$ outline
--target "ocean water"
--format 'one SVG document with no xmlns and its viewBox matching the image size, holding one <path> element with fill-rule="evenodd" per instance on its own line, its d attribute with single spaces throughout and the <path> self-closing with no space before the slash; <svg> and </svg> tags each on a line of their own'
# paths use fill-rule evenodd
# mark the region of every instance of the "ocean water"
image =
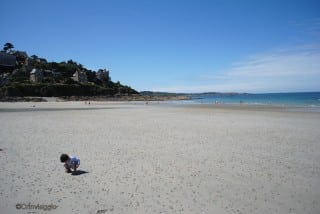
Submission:
<svg viewBox="0 0 320 214">
<path fill-rule="evenodd" d="M 299 107 L 320 107 L 320 92 L 305 92 L 301 93 L 276 93 L 254 94 L 205 94 L 191 95 L 190 103 L 199 103 L 208 104 L 212 103 L 233 104 L 240 104 L 240 103 L 244 104 L 265 105 L 269 105 Z"/>
</svg>

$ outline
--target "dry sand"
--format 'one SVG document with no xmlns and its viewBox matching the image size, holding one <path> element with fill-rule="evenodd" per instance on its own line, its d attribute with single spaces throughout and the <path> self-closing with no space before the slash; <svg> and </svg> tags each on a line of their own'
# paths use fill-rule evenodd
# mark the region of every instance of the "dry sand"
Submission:
<svg viewBox="0 0 320 214">
<path fill-rule="evenodd" d="M 281 109 L 265 108 L 259 110 L 252 108 L 217 108 L 213 106 L 199 107 L 163 105 L 145 105 L 141 103 L 93 103 L 86 105 L 82 102 L 52 102 L 50 103 L 0 103 L 0 137 L 0 213 L 198 213 L 320 213 L 320 113 L 289 112 Z M 62 152 L 81 157 L 80 174 L 74 175 L 65 173 L 59 157 Z"/>
</svg>

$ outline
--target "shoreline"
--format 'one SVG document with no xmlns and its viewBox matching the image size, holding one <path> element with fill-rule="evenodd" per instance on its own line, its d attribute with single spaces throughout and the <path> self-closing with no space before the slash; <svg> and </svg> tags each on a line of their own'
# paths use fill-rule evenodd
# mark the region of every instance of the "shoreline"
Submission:
<svg viewBox="0 0 320 214">
<path fill-rule="evenodd" d="M 313 105 L 291 104 L 285 103 L 287 104 L 254 103 L 242 102 L 238 103 L 202 102 L 197 102 L 195 98 L 194 100 L 191 95 L 122 95 L 113 97 L 107 96 L 81 96 L 59 97 L 4 97 L 0 98 L 0 103 L 19 103 L 24 102 L 28 103 L 57 102 L 85 102 L 85 104 L 91 103 L 95 102 L 96 104 L 103 105 L 106 103 L 111 104 L 111 103 L 115 104 L 119 103 L 128 104 L 135 104 L 133 105 L 144 104 L 149 105 L 158 104 L 170 106 L 193 107 L 200 108 L 206 108 L 242 110 L 256 110 L 260 111 L 264 110 L 269 111 L 269 110 L 280 111 L 303 112 L 309 112 L 320 113 L 320 105 Z"/>
<path fill-rule="evenodd" d="M 188 107 L 201 108 L 221 109 L 228 110 L 242 110 L 263 111 L 271 111 L 292 112 L 303 112 L 316 113 L 320 113 L 320 106 L 307 106 L 287 105 L 280 105 L 260 104 L 250 104 L 245 103 L 241 104 L 213 104 L 195 103 L 189 104 L 191 103 L 187 103 L 183 104 L 174 104 L 174 105 L 183 107 L 184 106 Z"/>
<path fill-rule="evenodd" d="M 216 104 L 194 103 L 182 103 L 179 101 L 147 101 L 133 100 L 129 101 L 125 100 L 91 101 L 90 102 L 86 101 L 55 101 L 55 98 L 42 102 L 35 101 L 23 102 L 20 101 L 16 102 L 0 102 L 0 112 L 37 111 L 49 111 L 78 110 L 92 110 L 116 108 L 129 108 L 143 106 L 154 106 L 172 108 L 200 109 L 223 110 L 246 111 L 267 111 L 271 112 L 312 113 L 316 114 L 320 113 L 320 107 L 317 106 L 313 107 L 304 106 L 276 105 L 272 105 L 268 104 L 264 105 L 246 104 Z"/>
<path fill-rule="evenodd" d="M 118 96 L 74 96 L 52 97 L 1 97 L 0 99 L 0 103 L 3 102 L 54 102 L 54 101 L 58 102 L 79 101 L 160 101 L 181 100 L 188 100 L 192 99 L 189 96 L 185 95 L 120 95 Z"/>
</svg>

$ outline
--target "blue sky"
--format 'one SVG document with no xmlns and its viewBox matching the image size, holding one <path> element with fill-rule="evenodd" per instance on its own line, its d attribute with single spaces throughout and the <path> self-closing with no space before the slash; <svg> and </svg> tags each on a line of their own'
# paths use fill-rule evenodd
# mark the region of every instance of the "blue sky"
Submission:
<svg viewBox="0 0 320 214">
<path fill-rule="evenodd" d="M 0 18 L 0 45 L 9 42 L 13 43 L 16 49 L 27 51 L 29 55 L 35 54 L 48 60 L 58 62 L 72 59 L 90 69 L 108 68 L 112 79 L 128 85 L 139 91 L 146 90 L 177 92 L 204 92 L 208 91 L 235 92 L 273 92 L 320 91 L 320 0 L 260 0 L 130 0 L 93 0 L 89 1 L 71 0 L 32 0 L 28 1 L 2 0 Z"/>
</svg>

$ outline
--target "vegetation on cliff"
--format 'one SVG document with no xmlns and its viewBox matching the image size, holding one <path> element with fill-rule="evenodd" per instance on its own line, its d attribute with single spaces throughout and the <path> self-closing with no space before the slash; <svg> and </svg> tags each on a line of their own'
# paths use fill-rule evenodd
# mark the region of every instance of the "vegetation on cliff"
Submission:
<svg viewBox="0 0 320 214">
<path fill-rule="evenodd" d="M 85 68 L 83 65 L 72 60 L 57 62 L 49 62 L 44 58 L 39 57 L 35 55 L 28 56 L 26 52 L 14 50 L 14 45 L 10 43 L 6 43 L 0 53 L 0 97 L 9 96 L 92 96 L 116 96 L 140 94 L 129 86 L 123 85 L 119 82 L 113 82 L 109 76 L 109 72 L 105 69 L 100 69 L 96 71 Z M 80 71 L 85 77 L 85 81 L 76 80 L 75 73 Z M 32 75 L 40 74 L 41 78 L 32 77 Z"/>
</svg>

